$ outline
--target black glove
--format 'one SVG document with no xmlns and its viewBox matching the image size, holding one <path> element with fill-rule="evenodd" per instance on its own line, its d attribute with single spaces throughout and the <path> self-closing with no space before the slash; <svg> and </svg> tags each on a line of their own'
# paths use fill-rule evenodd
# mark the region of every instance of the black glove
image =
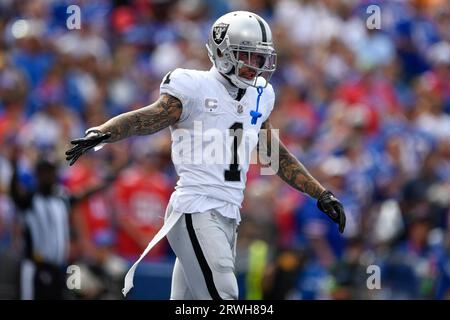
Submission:
<svg viewBox="0 0 450 320">
<path fill-rule="evenodd" d="M 69 166 L 73 165 L 77 161 L 80 156 L 96 146 L 106 140 L 111 136 L 111 133 L 103 133 L 98 130 L 95 129 L 86 131 L 85 137 L 77 139 L 71 141 L 71 144 L 76 145 L 65 152 L 67 161 L 70 161 Z"/>
<path fill-rule="evenodd" d="M 338 224 L 340 233 L 343 233 L 345 226 L 346 222 L 346 218 L 342 203 L 337 199 L 331 191 L 325 190 L 319 197 L 317 201 L 317 207 L 331 218 L 334 222 Z"/>
</svg>

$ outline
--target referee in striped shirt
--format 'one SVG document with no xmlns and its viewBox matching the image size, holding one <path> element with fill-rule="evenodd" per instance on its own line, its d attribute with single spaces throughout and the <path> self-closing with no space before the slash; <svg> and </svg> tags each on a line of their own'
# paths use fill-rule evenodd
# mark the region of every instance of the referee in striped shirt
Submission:
<svg viewBox="0 0 450 320">
<path fill-rule="evenodd" d="M 12 161 L 14 168 L 10 191 L 13 200 L 17 208 L 22 214 L 24 230 L 25 256 L 21 266 L 21 281 L 20 285 L 21 299 L 63 299 L 66 287 L 65 280 L 70 241 L 69 236 L 69 215 L 71 207 L 76 203 L 99 191 L 105 189 L 118 173 L 112 175 L 106 179 L 104 183 L 79 195 L 69 195 L 57 184 L 57 167 L 54 162 L 44 159 L 40 159 L 35 166 L 35 172 L 37 183 L 36 190 L 32 192 L 28 191 L 20 184 L 17 169 L 17 158 Z"/>
</svg>

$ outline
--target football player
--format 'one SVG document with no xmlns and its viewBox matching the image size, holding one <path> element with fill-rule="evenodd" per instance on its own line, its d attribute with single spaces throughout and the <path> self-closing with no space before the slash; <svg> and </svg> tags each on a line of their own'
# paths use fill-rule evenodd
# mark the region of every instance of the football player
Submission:
<svg viewBox="0 0 450 320">
<path fill-rule="evenodd" d="M 235 11 L 221 17 L 212 25 L 206 47 L 213 66 L 207 71 L 176 69 L 166 75 L 161 82 L 159 99 L 151 105 L 116 116 L 103 124 L 87 130 L 84 138 L 72 141 L 74 147 L 66 152 L 67 158 L 71 165 L 84 153 L 100 144 L 113 142 L 135 135 L 148 135 L 169 127 L 172 135 L 172 159 L 177 153 L 179 157 L 174 163 L 179 179 L 167 207 L 165 224 L 146 249 L 141 258 L 165 235 L 177 257 L 173 271 L 171 299 L 238 299 L 238 287 L 234 272 L 237 226 L 240 220 L 240 211 L 250 158 L 239 156 L 238 148 L 242 142 L 242 133 L 253 132 L 257 138 L 261 129 L 267 130 L 265 141 L 259 141 L 267 155 L 272 154 L 273 137 L 278 144 L 278 164 L 277 175 L 292 187 L 316 199 L 318 207 L 337 224 L 340 232 L 344 231 L 346 219 L 342 204 L 330 191 L 325 189 L 273 134 L 269 116 L 274 106 L 275 95 L 269 80 L 276 67 L 276 54 L 269 25 L 259 15 L 244 11 Z M 186 162 L 191 155 L 219 142 L 225 151 L 230 149 L 229 158 L 221 163 L 203 163 L 202 158 Z M 223 139 L 202 140 L 196 144 L 196 138 L 209 130 L 220 130 L 225 137 L 233 136 L 230 145 Z M 125 279 L 124 295 L 133 287 L 132 278 L 139 259 L 130 270 Z M 247 143 L 250 150 L 257 146 L 258 139 L 248 139 Z M 191 150 L 179 155 L 179 150 Z"/>
</svg>

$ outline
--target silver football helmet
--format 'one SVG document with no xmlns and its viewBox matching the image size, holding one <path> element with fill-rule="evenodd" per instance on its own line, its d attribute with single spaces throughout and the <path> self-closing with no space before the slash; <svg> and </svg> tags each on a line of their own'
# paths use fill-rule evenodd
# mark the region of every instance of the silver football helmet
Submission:
<svg viewBox="0 0 450 320">
<path fill-rule="evenodd" d="M 219 72 L 223 74 L 237 87 L 244 89 L 249 86 L 258 87 L 266 87 L 272 75 L 276 68 L 276 54 L 272 40 L 272 34 L 269 26 L 266 21 L 256 14 L 246 11 L 235 11 L 222 16 L 212 25 L 206 46 L 208 51 L 208 56 Z"/>
</svg>

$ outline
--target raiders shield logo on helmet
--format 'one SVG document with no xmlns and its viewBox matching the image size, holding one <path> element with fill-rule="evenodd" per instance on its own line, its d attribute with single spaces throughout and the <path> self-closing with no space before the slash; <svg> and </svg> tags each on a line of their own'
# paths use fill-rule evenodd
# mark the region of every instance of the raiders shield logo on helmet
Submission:
<svg viewBox="0 0 450 320">
<path fill-rule="evenodd" d="M 219 45 L 223 41 L 227 31 L 229 24 L 221 23 L 220 23 L 213 27 L 213 38 L 215 42 L 215 43 Z"/>
</svg>

